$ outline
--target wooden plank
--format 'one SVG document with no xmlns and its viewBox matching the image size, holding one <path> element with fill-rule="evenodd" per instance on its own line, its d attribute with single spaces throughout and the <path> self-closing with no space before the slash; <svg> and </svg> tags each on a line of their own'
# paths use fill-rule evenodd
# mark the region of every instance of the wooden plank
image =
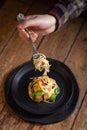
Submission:
<svg viewBox="0 0 87 130">
<path fill-rule="evenodd" d="M 79 85 L 81 92 L 80 90 L 80 95 L 79 100 L 81 101 L 84 94 L 87 89 L 87 83 L 86 85 L 87 75 L 87 59 L 86 61 L 87 53 L 87 41 L 85 41 L 82 39 L 87 38 L 87 23 L 86 21 L 80 33 L 74 46 L 66 62 L 66 63 L 72 70 L 76 77 L 78 81 Z"/>
<path fill-rule="evenodd" d="M 77 106 L 75 110 L 71 116 L 66 120 L 59 123 L 52 124 L 48 125 L 44 125 L 43 124 L 42 129 L 51 130 L 51 129 L 58 130 L 70 130 L 72 127 L 73 123 L 75 119 L 78 114 L 78 112 L 80 108 L 81 103 L 83 99 L 85 93 L 87 89 L 87 83 L 86 85 L 87 77 L 87 59 L 86 61 L 87 53 L 87 42 L 83 41 L 83 39 L 87 37 L 87 22 L 85 22 L 84 26 L 81 30 L 80 34 L 79 34 L 75 43 L 70 53 L 70 54 L 67 59 L 65 63 L 66 64 L 70 67 L 73 72 L 74 73 L 79 85 L 80 90 L 80 94 Z M 61 50 L 62 52 L 62 49 Z M 63 57 L 64 59 L 64 56 Z M 80 129 L 80 126 L 79 127 Z"/>
<path fill-rule="evenodd" d="M 72 130 L 86 130 L 87 128 L 87 94 L 86 94 L 81 108 L 77 118 L 75 122 L 74 126 Z"/>
<path fill-rule="evenodd" d="M 15 123 L 17 127 L 20 127 L 16 124 L 18 124 L 19 119 L 13 117 L 13 114 L 10 113 L 5 101 L 4 94 L 4 82 L 7 74 L 5 73 L 8 72 L 9 65 L 8 65 L 5 63 L 9 61 L 10 65 L 10 67 L 12 66 L 13 58 L 15 58 L 15 56 L 11 53 L 13 50 L 13 54 L 20 49 L 19 44 L 18 45 L 18 50 L 16 50 L 16 45 L 15 47 L 16 43 L 16 37 L 18 37 L 18 32 L 14 40 L 14 45 L 12 41 L 11 46 L 11 48 L 9 44 L 9 48 L 8 46 L 9 42 L 9 40 L 12 36 L 14 34 L 17 23 L 16 17 L 19 12 L 21 12 L 25 13 L 27 11 L 28 7 L 29 6 L 24 5 L 24 4 L 19 2 L 15 0 L 14 1 L 8 0 L 0 11 L 0 55 L 1 53 L 0 58 L 2 63 L 0 65 L 0 73 L 1 71 L 0 80 L 0 130 L 4 130 L 2 129 L 8 130 L 8 129 L 10 130 L 15 128 Z M 30 127 L 29 124 L 24 123 L 23 126 L 21 123 L 21 125 L 24 129 L 24 124 L 29 127 Z M 19 37 L 19 41 L 22 42 L 22 41 Z M 5 49 L 7 48 L 7 46 L 9 50 Z M 4 73 L 5 68 L 6 70 Z M 11 60 L 12 62 L 10 62 Z M 8 121 L 9 119 L 9 123 Z M 12 119 L 12 123 L 11 121 Z M 4 51 L 5 50 L 7 51 Z"/>
<path fill-rule="evenodd" d="M 78 103 L 77 108 L 77 110 L 80 106 L 85 94 L 87 90 L 87 83 L 86 85 L 87 77 L 87 59 L 86 61 L 87 55 L 87 41 L 82 40 L 87 38 L 87 21 L 85 21 L 85 23 L 80 33 L 74 46 L 69 56 L 67 61 L 66 62 L 66 63 L 71 69 L 75 75 L 77 79 L 80 90 L 80 94 Z M 81 121 L 83 120 L 81 117 Z"/>
<path fill-rule="evenodd" d="M 17 21 L 16 18 L 18 13 L 20 12 L 25 13 L 29 7 L 27 7 L 29 6 L 22 3 L 17 1 L 18 0 L 12 0 L 14 1 L 10 0 L 9 0 L 7 1 L 6 1 L 3 7 L 3 8 L 0 9 L 0 53 L 1 53 L 7 44 L 8 41 L 13 34 L 15 30 L 17 25 Z M 33 0 L 30 0 L 30 6 L 32 1 Z"/>
</svg>

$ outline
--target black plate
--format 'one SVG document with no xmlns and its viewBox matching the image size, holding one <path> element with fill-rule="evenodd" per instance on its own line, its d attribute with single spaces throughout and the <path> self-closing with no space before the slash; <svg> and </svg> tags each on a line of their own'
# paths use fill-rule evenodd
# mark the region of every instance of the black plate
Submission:
<svg viewBox="0 0 87 130">
<path fill-rule="evenodd" d="M 32 61 L 28 62 L 25 64 L 19 67 L 13 71 L 11 72 L 6 81 L 5 88 L 5 94 L 7 102 L 12 109 L 18 116 L 27 121 L 29 121 L 41 123 L 45 124 L 60 121 L 65 119 L 72 113 L 75 108 L 78 98 L 79 94 L 79 90 L 78 85 L 74 76 L 70 69 L 64 64 L 58 61 L 52 59 L 48 59 L 51 65 L 50 73 L 48 75 L 56 80 L 59 86 L 61 91 L 56 100 L 55 103 L 50 104 L 46 103 L 38 103 L 33 101 L 29 98 L 27 88 L 31 77 L 38 76 L 42 75 L 43 74 L 38 71 L 35 72 L 34 67 L 32 63 Z"/>
</svg>

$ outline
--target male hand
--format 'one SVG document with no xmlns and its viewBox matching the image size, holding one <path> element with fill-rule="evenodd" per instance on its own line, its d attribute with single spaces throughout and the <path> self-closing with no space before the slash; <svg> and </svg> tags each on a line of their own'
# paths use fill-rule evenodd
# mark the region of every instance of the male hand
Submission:
<svg viewBox="0 0 87 130">
<path fill-rule="evenodd" d="M 43 14 L 45 15 L 31 15 L 26 17 L 24 22 L 23 22 L 17 26 L 18 30 L 19 30 L 20 34 L 24 35 L 23 36 L 28 38 L 29 37 L 27 33 L 26 33 L 24 29 L 27 28 L 29 29 L 32 39 L 34 42 L 36 40 L 38 36 L 43 36 L 48 34 L 54 32 L 54 31 L 56 27 L 56 18 L 55 17 L 48 14 Z"/>
</svg>

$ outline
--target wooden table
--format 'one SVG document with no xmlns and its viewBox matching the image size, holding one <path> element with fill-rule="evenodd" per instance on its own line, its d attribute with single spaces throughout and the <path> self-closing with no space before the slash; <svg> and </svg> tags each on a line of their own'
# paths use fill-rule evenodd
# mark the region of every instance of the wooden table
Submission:
<svg viewBox="0 0 87 130">
<path fill-rule="evenodd" d="M 39 51 L 40 52 L 44 53 L 47 57 L 55 59 L 60 61 L 66 64 L 73 72 L 76 78 L 79 85 L 80 90 L 80 94 L 78 102 L 74 112 L 67 119 L 61 122 L 52 124 L 44 125 L 34 123 L 26 122 L 20 119 L 14 114 L 10 111 L 6 103 L 4 93 L 4 83 L 9 72 L 21 64 L 27 62 L 25 61 L 29 61 L 32 55 L 32 49 L 28 42 L 20 38 L 16 27 L 17 26 L 17 22 L 16 17 L 19 12 L 21 12 L 27 15 L 32 14 L 40 14 L 46 12 L 46 11 L 50 5 L 46 0 L 35 0 L 37 1 L 29 0 L 24 0 L 27 2 L 23 2 L 23 0 L 7 0 L 3 7 L 1 8 L 0 9 L 0 130 L 86 130 L 87 128 L 87 22 L 84 18 L 80 17 L 76 19 L 67 22 L 59 31 L 59 32 L 43 37 L 39 37 L 39 39 L 35 43 Z"/>
</svg>

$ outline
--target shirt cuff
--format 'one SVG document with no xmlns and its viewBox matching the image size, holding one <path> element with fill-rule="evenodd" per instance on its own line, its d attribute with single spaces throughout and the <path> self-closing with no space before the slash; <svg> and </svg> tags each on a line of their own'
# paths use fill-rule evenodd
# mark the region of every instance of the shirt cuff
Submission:
<svg viewBox="0 0 87 130">
<path fill-rule="evenodd" d="M 67 3 L 59 3 L 55 5 L 54 6 L 51 10 L 48 11 L 48 15 L 49 14 L 55 17 L 57 21 L 56 31 L 57 29 L 58 31 L 60 27 L 63 26 L 63 23 L 64 25 L 69 18 L 69 11 L 68 13 L 67 8 L 69 3 L 67 0 Z"/>
</svg>

